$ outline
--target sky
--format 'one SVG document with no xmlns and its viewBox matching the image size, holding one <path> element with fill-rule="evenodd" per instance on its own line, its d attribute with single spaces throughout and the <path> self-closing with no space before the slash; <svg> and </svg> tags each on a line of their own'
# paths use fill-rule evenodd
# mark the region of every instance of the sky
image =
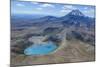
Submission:
<svg viewBox="0 0 100 67">
<path fill-rule="evenodd" d="M 87 5 L 89 6 L 85 5 L 77 5 L 65 4 L 51 3 L 44 3 L 29 1 L 31 2 L 19 1 L 13 1 L 15 0 L 11 1 L 11 14 L 29 14 L 33 15 L 31 14 L 35 15 L 33 14 L 37 15 L 35 14 L 40 15 L 48 15 L 52 16 L 61 17 L 67 14 L 73 10 L 77 9 L 81 11 L 84 15 L 91 17 L 95 17 L 95 6 L 91 6 Z"/>
</svg>

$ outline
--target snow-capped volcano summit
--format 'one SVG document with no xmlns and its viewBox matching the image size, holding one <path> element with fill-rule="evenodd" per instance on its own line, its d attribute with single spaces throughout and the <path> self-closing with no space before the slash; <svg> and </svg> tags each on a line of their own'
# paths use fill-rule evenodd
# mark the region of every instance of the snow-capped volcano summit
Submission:
<svg viewBox="0 0 100 67">
<path fill-rule="evenodd" d="M 77 10 L 73 10 L 67 15 L 71 15 L 80 16 L 84 16 L 84 15 L 81 11 Z"/>
</svg>

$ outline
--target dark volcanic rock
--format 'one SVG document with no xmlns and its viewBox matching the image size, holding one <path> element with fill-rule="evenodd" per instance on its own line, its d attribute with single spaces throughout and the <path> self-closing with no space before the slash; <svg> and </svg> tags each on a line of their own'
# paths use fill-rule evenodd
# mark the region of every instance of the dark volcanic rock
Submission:
<svg viewBox="0 0 100 67">
<path fill-rule="evenodd" d="M 24 50 L 28 47 L 32 45 L 32 43 L 28 41 L 21 41 L 19 42 L 15 45 L 12 46 L 11 51 L 18 54 L 24 54 Z"/>
<path fill-rule="evenodd" d="M 69 40 L 74 39 L 74 38 L 81 41 L 88 43 L 94 46 L 95 44 L 95 36 L 90 34 L 78 31 L 72 31 L 71 33 L 67 33 L 66 35 L 66 39 Z"/>
</svg>

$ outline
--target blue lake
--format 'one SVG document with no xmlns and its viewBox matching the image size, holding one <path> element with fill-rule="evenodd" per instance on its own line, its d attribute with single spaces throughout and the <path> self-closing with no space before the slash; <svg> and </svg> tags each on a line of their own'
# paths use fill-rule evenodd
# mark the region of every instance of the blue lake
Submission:
<svg viewBox="0 0 100 67">
<path fill-rule="evenodd" d="M 25 49 L 24 52 L 26 55 L 41 55 L 50 54 L 48 53 L 55 51 L 53 50 L 57 49 L 57 45 L 55 43 L 51 42 L 48 42 L 44 44 L 34 44 L 31 46 Z"/>
</svg>

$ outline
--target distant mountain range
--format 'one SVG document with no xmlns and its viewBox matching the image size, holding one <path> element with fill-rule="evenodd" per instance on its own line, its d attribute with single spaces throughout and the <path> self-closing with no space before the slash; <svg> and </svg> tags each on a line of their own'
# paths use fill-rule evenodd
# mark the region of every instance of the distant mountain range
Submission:
<svg viewBox="0 0 100 67">
<path fill-rule="evenodd" d="M 66 33 L 66 38 L 68 39 L 73 38 L 89 43 L 93 45 L 95 44 L 95 18 L 88 17 L 84 15 L 81 11 L 77 10 L 73 10 L 66 15 L 62 17 L 47 16 L 39 17 L 41 18 L 31 19 L 35 17 L 34 16 L 24 15 L 20 18 L 19 16 L 12 17 L 11 20 L 11 24 L 12 28 L 11 26 L 12 31 L 16 31 L 17 29 L 17 31 L 31 29 L 32 26 L 33 30 L 35 26 L 36 27 L 38 31 L 44 31 L 41 33 L 46 34 L 51 33 L 51 32 L 55 33 L 59 33 L 58 32 L 63 30 L 63 29 L 67 30 L 66 29 L 68 30 L 63 32 Z"/>
<path fill-rule="evenodd" d="M 19 16 L 15 16 L 15 18 L 14 20 L 14 16 L 11 17 L 12 23 L 12 24 L 16 24 L 14 25 L 15 27 L 16 25 L 19 26 L 31 26 L 35 24 L 39 24 L 40 25 L 46 23 L 44 24 L 49 23 L 61 23 L 65 26 L 73 26 L 80 27 L 78 26 L 90 27 L 94 27 L 95 25 L 95 18 L 88 17 L 84 15 L 81 11 L 77 10 L 73 10 L 66 15 L 62 17 L 47 16 L 39 16 L 37 19 L 35 15 L 33 16 L 27 15 L 29 16 L 25 15 L 27 16 L 22 16 L 21 18 L 19 17 L 16 21 L 16 18 Z M 21 23 L 19 24 L 16 23 Z M 36 19 L 33 19 L 34 18 Z"/>
</svg>

